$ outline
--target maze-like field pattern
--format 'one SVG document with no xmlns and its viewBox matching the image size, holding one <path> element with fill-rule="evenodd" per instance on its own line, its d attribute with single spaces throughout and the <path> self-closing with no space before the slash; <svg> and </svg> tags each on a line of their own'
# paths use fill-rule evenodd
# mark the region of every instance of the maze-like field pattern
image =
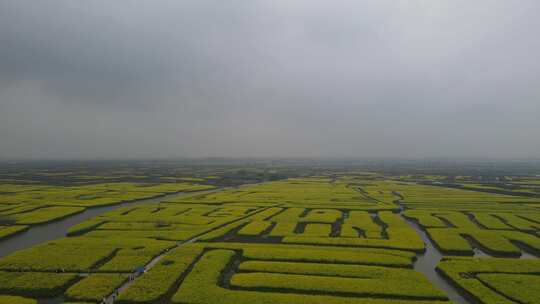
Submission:
<svg viewBox="0 0 540 304">
<path fill-rule="evenodd" d="M 219 249 L 220 245 L 213 246 L 200 257 L 172 299 L 172 303 L 358 303 L 387 303 L 398 302 L 433 303 L 439 300 L 443 301 L 447 298 L 443 293 L 437 290 L 420 274 L 408 268 L 401 268 L 394 263 L 400 259 L 404 261 L 412 257 L 405 255 L 388 256 L 380 253 L 360 250 L 311 250 L 307 248 L 300 248 L 275 246 L 259 248 L 232 244 L 226 249 Z"/>
<path fill-rule="evenodd" d="M 182 191 L 195 191 L 215 188 L 211 186 L 187 183 L 161 184 L 107 183 L 109 184 L 101 184 L 74 186 L 23 185 L 0 184 L 0 239 L 7 238 L 25 230 L 30 226 L 49 222 L 68 217 L 75 214 L 83 212 L 86 208 L 91 207 L 109 205 L 155 197 Z"/>
<path fill-rule="evenodd" d="M 430 237 L 441 251 L 448 254 L 474 255 L 473 245 L 492 255 L 499 256 L 520 256 L 523 248 L 533 252 L 540 252 L 540 240 L 538 236 L 540 231 L 540 221 L 536 218 L 539 214 L 529 213 L 472 212 L 447 211 L 441 212 L 419 210 L 405 211 L 405 216 L 417 221 L 427 232 Z"/>
<path fill-rule="evenodd" d="M 448 303 L 447 295 L 433 285 L 422 273 L 413 270 L 414 259 L 425 250 L 424 243 L 407 218 L 418 223 L 441 249 L 452 254 L 474 254 L 473 248 L 479 245 L 490 252 L 518 256 L 525 247 L 530 250 L 538 248 L 538 234 L 537 213 L 533 212 L 485 211 L 479 202 L 476 210 L 459 210 L 427 208 L 406 208 L 402 216 L 399 212 L 407 200 L 408 184 L 382 181 L 361 181 L 346 177 L 337 179 L 319 178 L 292 179 L 170 199 L 158 203 L 124 207 L 74 226 L 69 231 L 69 237 L 17 252 L 0 260 L 0 294 L 36 298 L 62 297 L 64 301 L 98 303 L 121 288 L 115 303 L 411 303 Z M 519 297 L 509 288 L 497 283 L 501 277 L 515 285 L 530 286 L 537 281 L 538 260 L 450 258 L 440 263 L 439 271 L 454 284 L 483 303 L 534 303 L 534 294 Z M 509 202 L 506 198 L 495 204 L 507 204 L 518 210 L 524 206 Z M 143 274 L 136 273 L 142 266 L 148 270 Z M 483 294 L 495 293 L 484 301 Z M 509 265 L 522 265 L 511 271 Z"/>
<path fill-rule="evenodd" d="M 540 293 L 538 288 L 540 280 L 540 210 L 540 199 L 536 197 L 524 197 L 472 191 L 460 189 L 421 185 L 410 183 L 386 181 L 378 185 L 381 191 L 394 193 L 400 196 L 399 204 L 405 209 L 404 216 L 413 221 L 424 230 L 433 243 L 445 255 L 474 255 L 476 258 L 447 257 L 438 265 L 437 270 L 473 303 L 497 304 L 502 303 L 540 303 Z M 485 188 L 476 187 L 481 190 Z"/>
<path fill-rule="evenodd" d="M 540 259 L 521 260 L 493 258 L 489 259 L 455 258 L 449 258 L 444 260 L 438 265 L 438 270 L 442 273 L 457 286 L 477 301 L 483 303 L 540 303 L 540 293 L 537 288 L 540 286 Z"/>
</svg>

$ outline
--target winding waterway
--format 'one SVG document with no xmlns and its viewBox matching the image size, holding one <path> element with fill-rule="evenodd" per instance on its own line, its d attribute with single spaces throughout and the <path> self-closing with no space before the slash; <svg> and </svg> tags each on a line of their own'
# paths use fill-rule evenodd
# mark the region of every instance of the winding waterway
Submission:
<svg viewBox="0 0 540 304">
<path fill-rule="evenodd" d="M 28 248 L 38 244 L 64 237 L 70 227 L 88 219 L 125 206 L 134 206 L 151 203 L 157 203 L 161 201 L 195 193 L 205 193 L 219 191 L 223 188 L 216 189 L 190 192 L 183 192 L 160 196 L 152 198 L 139 200 L 112 205 L 95 207 L 89 207 L 83 212 L 55 221 L 39 225 L 32 226 L 26 231 L 1 241 L 0 242 L 0 257 L 6 256 L 18 250 Z"/>
<path fill-rule="evenodd" d="M 442 258 L 443 256 L 433 243 L 424 230 L 415 222 L 407 218 L 402 215 L 403 210 L 401 210 L 400 214 L 405 221 L 420 235 L 425 245 L 426 250 L 424 254 L 417 255 L 417 259 L 414 264 L 414 269 L 424 274 L 430 282 L 445 292 L 450 300 L 456 303 L 473 303 L 463 296 L 447 281 L 436 271 L 436 267 Z M 491 256 L 480 248 L 474 247 L 474 253 L 473 257 L 478 258 L 490 258 Z M 520 259 L 535 259 L 537 257 L 523 250 Z"/>
<path fill-rule="evenodd" d="M 443 256 L 435 246 L 425 232 L 414 222 L 402 216 L 407 222 L 421 237 L 425 245 L 426 251 L 422 254 L 417 255 L 417 259 L 414 264 L 414 269 L 419 272 L 423 273 L 431 283 L 446 293 L 449 299 L 455 303 L 462 304 L 472 303 L 465 298 L 435 270 L 438 263 L 439 263 Z"/>
</svg>

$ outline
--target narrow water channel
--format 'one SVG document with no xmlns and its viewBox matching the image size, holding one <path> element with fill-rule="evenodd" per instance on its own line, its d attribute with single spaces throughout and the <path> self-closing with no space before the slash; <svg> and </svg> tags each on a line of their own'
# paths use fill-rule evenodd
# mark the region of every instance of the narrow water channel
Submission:
<svg viewBox="0 0 540 304">
<path fill-rule="evenodd" d="M 59 220 L 39 225 L 32 226 L 27 231 L 1 241 L 0 242 L 0 257 L 8 255 L 18 250 L 28 248 L 41 243 L 64 237 L 71 226 L 82 222 L 88 219 L 125 206 L 136 206 L 141 204 L 156 203 L 164 200 L 195 193 L 194 192 L 181 192 L 179 193 L 171 194 L 148 199 L 145 199 L 113 205 L 87 208 L 84 212 Z M 196 191 L 196 193 L 204 193 L 218 191 L 222 188 L 209 190 Z"/>
<path fill-rule="evenodd" d="M 435 268 L 443 256 L 433 244 L 425 232 L 414 222 L 402 216 L 413 229 L 419 234 L 423 241 L 426 249 L 425 253 L 417 255 L 417 259 L 414 264 L 414 269 L 419 272 L 423 273 L 431 283 L 446 293 L 448 297 L 452 302 L 460 304 L 466 304 L 471 303 L 467 299 L 460 295 L 458 291 L 439 274 L 436 272 Z"/>
</svg>

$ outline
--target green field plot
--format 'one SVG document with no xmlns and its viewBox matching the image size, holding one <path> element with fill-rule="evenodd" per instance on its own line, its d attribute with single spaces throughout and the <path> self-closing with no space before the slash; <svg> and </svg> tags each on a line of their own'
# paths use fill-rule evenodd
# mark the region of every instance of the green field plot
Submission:
<svg viewBox="0 0 540 304">
<path fill-rule="evenodd" d="M 391 303 L 414 303 L 413 299 L 421 300 L 418 303 L 429 303 L 444 300 L 445 296 L 428 283 L 423 276 L 411 269 L 414 257 L 412 252 L 377 249 L 330 247 L 320 248 L 315 246 L 232 243 L 201 243 L 186 245 L 169 251 L 165 248 L 162 257 L 156 265 L 121 293 L 118 303 L 139 303 L 158 302 L 172 297 L 178 287 L 182 289 L 197 268 L 189 269 L 204 252 L 226 251 L 240 256 L 242 261 L 236 273 L 240 276 L 253 271 L 266 274 L 284 274 L 308 276 L 321 295 L 322 300 L 328 299 L 336 303 L 343 297 L 344 302 L 363 303 L 358 296 L 368 303 L 385 303 L 378 297 L 387 297 Z M 98 242 L 86 237 L 73 237 L 36 249 L 32 252 L 21 251 L 0 260 L 0 265 L 4 265 L 9 274 L 20 276 L 43 275 L 30 280 L 45 283 L 33 284 L 35 290 L 21 292 L 10 289 L 9 282 L 16 282 L 11 276 L 0 293 L 38 297 L 48 297 L 63 293 L 66 298 L 72 301 L 95 302 L 108 295 L 127 278 L 128 274 L 145 261 L 138 261 L 137 257 L 148 257 L 164 246 L 157 241 L 146 244 L 146 247 L 137 246 L 135 241 L 125 240 Z M 396 280 L 406 279 L 415 282 L 417 290 L 402 288 L 393 292 L 383 291 L 375 281 L 387 280 L 389 278 Z M 372 287 L 367 284 L 361 292 L 350 293 L 345 287 L 337 287 L 341 296 L 336 296 L 329 286 L 343 283 L 337 278 L 348 279 L 356 278 L 359 282 L 351 281 L 350 284 L 371 281 Z M 63 273 L 72 271 L 79 272 L 84 270 L 68 269 L 69 265 L 63 262 L 70 258 L 76 261 L 67 254 L 77 255 L 79 265 L 93 264 L 92 272 L 89 276 L 81 278 L 75 273 Z M 32 254 L 42 256 L 53 261 L 41 265 L 39 272 L 26 272 L 20 260 L 30 260 Z M 106 258 L 96 262 L 84 256 L 84 252 L 89 252 L 93 255 L 98 255 L 99 248 L 113 250 Z M 319 285 L 320 277 L 329 277 L 336 279 L 329 285 Z M 43 255 L 45 251 L 62 253 L 54 256 Z M 279 296 L 271 303 L 281 303 L 286 300 Z M 307 290 L 298 290 L 297 298 L 303 297 Z M 230 285 L 238 281 L 233 275 Z M 197 290 L 203 290 L 205 286 L 200 286 Z M 258 295 L 264 297 L 265 293 Z"/>
<path fill-rule="evenodd" d="M 274 207 L 269 207 L 269 208 L 262 211 L 250 217 L 251 220 L 256 221 L 263 221 L 268 220 L 278 214 L 284 211 L 285 210 L 284 208 Z"/>
<path fill-rule="evenodd" d="M 388 202 L 395 200 L 399 198 L 400 204 L 409 210 L 434 210 L 439 212 L 443 210 L 448 211 L 468 211 L 473 212 L 477 211 L 494 212 L 519 212 L 538 211 L 534 206 L 540 203 L 540 198 L 482 192 L 457 188 L 450 188 L 439 185 L 427 185 L 417 184 L 410 182 L 402 182 L 386 180 L 381 180 L 376 182 L 372 182 L 362 188 L 372 195 Z M 431 219 L 431 225 L 437 225 L 436 220 Z"/>
<path fill-rule="evenodd" d="M 0 184 L 0 218 L 6 218 L 13 223 L 23 225 L 32 225 L 41 224 L 64 218 L 83 211 L 88 207 L 117 204 L 125 202 L 161 196 L 170 193 L 199 191 L 213 189 L 213 186 L 203 185 L 182 182 L 178 183 L 152 184 L 148 183 L 113 183 L 73 186 L 54 186 L 32 185 Z M 4 237 L 10 236 L 7 233 Z"/>
<path fill-rule="evenodd" d="M 329 224 L 314 223 L 310 223 L 305 226 L 304 231 L 302 235 L 310 237 L 310 236 L 319 237 L 329 237 L 331 233 L 333 227 Z"/>
<path fill-rule="evenodd" d="M 96 302 L 100 301 L 109 295 L 125 281 L 127 280 L 127 275 L 117 274 L 91 274 L 70 287 L 65 293 L 66 297 L 71 300 L 81 301 Z"/>
<path fill-rule="evenodd" d="M 465 229 L 449 228 L 447 229 L 433 228 L 427 230 L 429 236 L 441 251 L 448 254 L 457 254 L 472 255 L 474 252 L 471 244 L 466 238 L 473 240 L 474 246 L 478 246 L 489 253 L 496 255 L 507 256 L 519 256 L 521 252 L 520 248 L 514 244 L 517 243 L 528 248 L 533 251 L 540 252 L 540 238 L 532 234 L 516 231 L 508 231 L 504 230 L 500 231 L 473 229 Z"/>
<path fill-rule="evenodd" d="M 164 231 L 160 230 L 156 231 L 129 231 L 107 230 L 96 230 L 89 232 L 85 234 L 86 237 L 97 238 L 105 238 L 116 237 L 120 236 L 133 239 L 142 238 L 169 241 L 181 241 L 186 240 L 192 237 L 198 232 L 194 228 L 193 231 Z M 198 231 L 205 231 L 201 227 Z"/>
<path fill-rule="evenodd" d="M 63 295 L 71 300 L 85 302 L 96 302 L 109 295 L 112 291 L 126 280 L 129 274 L 139 267 L 144 266 L 153 258 L 173 247 L 174 242 L 159 241 L 146 239 L 116 238 L 101 239 L 84 237 L 70 237 L 19 251 L 0 259 L 0 294 L 16 295 L 40 298 Z M 83 278 L 78 275 L 82 273 L 92 273 L 88 276 Z"/>
<path fill-rule="evenodd" d="M 91 220 L 84 221 L 69 228 L 67 232 L 68 237 L 69 236 L 73 236 L 80 235 L 93 230 L 105 222 L 104 220 L 94 219 L 89 219 Z"/>
<path fill-rule="evenodd" d="M 78 207 L 44 207 L 28 212 L 21 213 L 10 215 L 10 218 L 14 219 L 18 224 L 28 225 L 39 224 L 48 222 L 70 216 L 84 211 L 84 208 Z"/>
<path fill-rule="evenodd" d="M 95 271 L 104 272 L 133 272 L 135 268 L 145 265 L 154 257 L 157 256 L 168 248 L 161 245 L 147 245 L 145 246 L 138 246 L 119 249 L 115 252 L 113 257 L 101 266 Z"/>
<path fill-rule="evenodd" d="M 292 236 L 283 238 L 283 242 L 289 244 L 308 244 L 326 246 L 336 246 L 357 247 L 380 248 L 408 250 L 416 252 L 423 252 L 425 248 L 423 242 L 416 236 L 410 240 L 403 238 L 387 240 L 385 239 L 374 239 L 352 238 L 344 238 L 338 237 L 330 238 L 326 237 Z"/>
<path fill-rule="evenodd" d="M 535 252 L 540 252 L 540 237 L 532 233 L 513 230 L 468 229 L 452 228 L 428 228 L 427 233 L 437 246 L 444 252 L 450 254 L 454 253 L 473 254 L 471 243 L 464 239 L 472 240 L 474 247 L 479 246 L 483 249 L 496 255 L 520 255 L 521 252 L 518 246 L 525 247 Z"/>
<path fill-rule="evenodd" d="M 4 207 L 3 211 L 0 211 L 0 214 L 4 217 L 8 219 L 10 219 L 12 215 L 28 212 L 42 208 L 43 206 L 31 204 L 19 203 L 15 203 L 11 204 L 7 204 L 3 205 Z"/>
<path fill-rule="evenodd" d="M 531 222 L 538 223 L 536 224 L 540 223 L 540 212 L 535 212 L 537 213 L 529 213 L 516 215 L 519 217 L 527 220 Z"/>
<path fill-rule="evenodd" d="M 466 214 L 459 212 L 455 212 L 449 211 L 451 212 L 445 212 L 435 213 L 433 214 L 434 216 L 439 218 L 443 221 L 449 224 L 450 227 L 469 229 L 474 229 L 479 228 Z"/>
<path fill-rule="evenodd" d="M 518 274 L 496 273 L 479 273 L 475 277 L 491 289 L 495 290 L 509 299 L 519 303 L 540 303 L 540 294 L 537 289 L 533 288 L 540 286 L 540 274 Z"/>
<path fill-rule="evenodd" d="M 493 213 L 493 216 L 512 228 L 517 230 L 524 231 L 540 231 L 540 223 L 533 218 L 540 216 L 540 211 L 535 213 L 531 212 L 522 214 L 516 213 L 512 214 L 508 213 Z"/>
<path fill-rule="evenodd" d="M 269 217 L 277 211 L 264 208 L 258 208 L 242 206 L 225 206 L 170 204 L 146 204 L 133 207 L 124 207 L 91 219 L 72 227 L 69 231 L 69 235 L 84 235 L 85 237 L 96 238 L 122 237 L 135 239 L 140 238 L 175 241 L 184 241 L 207 232 L 211 232 L 204 235 L 203 239 L 209 239 L 218 238 L 233 229 L 247 222 L 235 222 L 236 220 L 248 217 Z"/>
<path fill-rule="evenodd" d="M 249 223 L 249 220 L 242 220 L 240 221 L 236 221 L 226 224 L 215 229 L 211 230 L 198 238 L 199 241 L 205 241 L 216 240 L 221 238 L 233 231 Z"/>
<path fill-rule="evenodd" d="M 28 226 L 26 225 L 14 225 L 10 226 L 0 226 L 0 240 L 4 239 L 19 233 L 22 232 L 26 231 L 28 228 Z"/>
<path fill-rule="evenodd" d="M 183 274 L 189 266 L 202 252 L 202 247 L 195 245 L 189 245 L 175 251 L 160 260 L 156 266 L 129 286 L 127 290 L 120 295 L 118 299 L 118 303 L 142 303 L 157 302 L 164 299 L 169 294 L 173 292 Z"/>
<path fill-rule="evenodd" d="M 400 215 L 387 211 L 377 212 L 375 217 L 378 224 L 369 216 L 364 216 L 360 217 L 351 212 L 354 218 L 349 218 L 344 224 L 339 226 L 339 231 L 335 237 L 329 237 L 326 233 L 313 234 L 297 233 L 289 231 L 284 236 L 282 242 L 286 243 L 342 246 L 399 249 L 421 252 L 424 250 L 424 244 L 418 235 L 403 219 Z M 277 235 L 273 230 L 281 228 L 279 222 L 269 235 Z"/>
<path fill-rule="evenodd" d="M 527 214 L 515 213 L 487 212 L 465 212 L 453 211 L 439 212 L 428 210 L 413 209 L 404 213 L 405 216 L 415 221 L 424 228 L 454 228 L 477 229 L 507 230 L 530 231 L 536 231 L 540 230 L 540 224 L 528 219 Z"/>
<path fill-rule="evenodd" d="M 540 267 L 540 260 L 518 260 L 494 258 L 486 259 L 462 258 L 448 258 L 442 260 L 438 266 L 438 270 L 455 285 L 471 297 L 478 300 L 481 303 L 491 304 L 492 303 L 538 303 L 538 290 Z"/>
<path fill-rule="evenodd" d="M 301 222 L 320 223 L 333 223 L 342 218 L 343 215 L 341 211 L 333 209 L 312 209 L 307 212 L 305 216 L 301 218 Z"/>
<path fill-rule="evenodd" d="M 368 212 L 362 211 L 350 211 L 347 217 L 341 227 L 340 237 L 345 237 L 360 237 L 359 236 L 367 238 L 382 238 L 383 227 L 379 224 L 374 222 L 373 218 Z"/>
<path fill-rule="evenodd" d="M 33 205 L 58 205 L 81 206 L 85 207 L 118 203 L 124 201 L 153 197 L 155 196 L 184 191 L 194 191 L 212 189 L 212 186 L 191 184 L 190 183 L 150 184 L 120 183 L 107 183 L 105 184 L 100 184 L 76 186 L 24 186 L 25 190 L 20 190 L 20 186 L 16 185 L 3 185 L 4 188 L 18 187 L 20 191 L 11 192 L 7 191 L 0 195 L 0 202 L 23 203 Z"/>
<path fill-rule="evenodd" d="M 53 272 L 63 270 L 77 272 L 87 271 L 91 269 L 101 261 L 108 258 L 114 254 L 115 249 L 110 247 L 104 248 L 100 246 L 89 244 L 83 248 L 58 245 L 46 244 L 19 251 L 0 260 L 0 269 L 11 270 L 16 271 L 20 270 L 29 271 L 48 271 Z"/>
<path fill-rule="evenodd" d="M 145 253 L 147 258 L 150 251 L 156 254 L 161 251 L 173 246 L 173 242 L 144 239 L 114 238 L 104 239 L 80 237 L 76 238 L 67 238 L 56 241 L 54 241 L 16 252 L 10 255 L 0 259 L 0 270 L 16 271 L 85 272 L 95 270 L 104 264 L 115 259 L 116 256 L 122 256 L 125 251 Z M 130 269 L 134 269 L 139 264 L 133 264 Z M 128 263 L 122 263 L 123 267 L 128 267 Z"/>
<path fill-rule="evenodd" d="M 333 209 L 313 209 L 294 207 L 296 208 L 287 208 L 278 214 L 272 217 L 268 218 L 269 221 L 276 222 L 287 222 L 310 223 L 333 223 L 337 221 L 343 217 L 343 212 L 339 210 Z"/>
<path fill-rule="evenodd" d="M 307 245 L 261 244 L 253 244 L 228 242 L 226 243 L 199 243 L 208 248 L 215 248 L 242 251 L 245 258 L 255 260 L 284 261 L 289 261 L 321 263 L 354 264 L 411 268 L 416 254 L 407 251 L 365 248 L 331 247 L 324 247 Z"/>
<path fill-rule="evenodd" d="M 15 304 L 13 303 L 20 304 L 37 304 L 37 300 L 33 299 L 15 296 L 10 296 L 0 295 L 0 304 Z"/>
<path fill-rule="evenodd" d="M 478 224 L 478 225 L 487 229 L 512 230 L 512 226 L 508 225 L 504 220 L 494 214 L 490 213 L 480 212 L 474 212 L 476 213 L 471 213 L 471 215 L 475 220 Z"/>
<path fill-rule="evenodd" d="M 239 235 L 245 235 L 256 236 L 261 234 L 272 226 L 272 222 L 268 221 L 251 221 L 238 232 Z"/>
<path fill-rule="evenodd" d="M 443 254 L 456 255 L 473 255 L 475 248 L 480 249 L 486 253 L 496 256 L 519 257 L 524 249 L 535 254 L 540 253 L 539 221 L 535 221 L 535 217 L 540 214 L 539 210 L 528 206 L 539 198 L 523 197 L 471 191 L 460 189 L 446 188 L 439 186 L 416 185 L 409 183 L 394 183 L 386 182 L 387 186 L 394 191 L 399 191 L 401 203 L 405 206 L 404 216 L 424 229 L 435 245 Z"/>
<path fill-rule="evenodd" d="M 205 235 L 202 240 L 218 239 L 238 229 L 237 235 L 260 236 L 259 242 L 265 242 L 266 236 L 281 238 L 281 243 L 308 244 L 335 246 L 368 247 L 397 249 L 410 250 L 420 252 L 424 251 L 424 244 L 418 235 L 404 220 L 400 215 L 387 211 L 374 213 L 373 217 L 364 211 L 350 211 L 351 216 L 341 222 L 342 216 L 337 219 L 336 214 L 344 214 L 338 210 L 333 215 L 333 222 L 321 221 L 309 222 L 304 220 L 303 215 L 311 211 L 304 208 L 285 208 L 284 211 L 265 221 L 250 221 L 249 217 L 241 222 L 236 222 L 213 232 L 209 235 Z M 324 215 L 331 214 L 325 210 Z M 230 236 L 233 240 L 235 236 Z"/>
<path fill-rule="evenodd" d="M 407 218 L 411 219 L 418 223 L 421 226 L 425 228 L 445 228 L 452 226 L 445 222 L 441 218 L 434 215 L 434 212 L 430 211 L 422 210 L 406 210 L 403 215 Z"/>
<path fill-rule="evenodd" d="M 235 274 L 231 279 L 231 286 L 254 289 L 272 289 L 276 291 L 285 290 L 300 292 L 327 292 L 337 294 L 347 294 L 352 295 L 381 297 L 385 296 L 392 297 L 409 297 L 421 299 L 437 299 L 444 300 L 448 298 L 441 292 L 432 287 L 430 283 L 423 277 L 413 276 L 406 278 L 395 277 L 395 278 L 376 279 L 370 278 L 368 273 L 363 278 L 350 278 L 309 275 L 253 272 L 255 273 L 245 273 Z"/>
<path fill-rule="evenodd" d="M 222 203 L 243 203 L 266 204 L 279 204 L 285 207 L 292 207 L 299 206 L 314 209 L 332 207 L 339 208 L 348 206 L 355 209 L 389 209 L 388 204 L 379 202 L 366 196 L 354 187 L 350 186 L 348 182 L 339 180 L 333 182 L 329 179 L 325 178 L 304 178 L 300 179 L 292 179 L 242 187 L 225 191 L 211 193 L 204 195 L 196 195 L 191 197 L 179 198 L 177 202 L 187 202 Z M 326 215 L 328 218 L 332 215 Z"/>
<path fill-rule="evenodd" d="M 409 290 L 405 287 L 392 289 L 389 284 L 385 289 L 385 284 L 376 280 L 327 276 L 288 274 L 266 272 L 246 273 L 233 274 L 229 282 L 221 282 L 221 274 L 233 260 L 237 258 L 238 254 L 230 250 L 213 250 L 207 252 L 195 265 L 173 297 L 173 303 L 311 303 L 434 303 L 445 301 L 446 297 L 439 291 L 435 289 L 425 280 Z M 359 283 L 357 289 L 353 291 L 353 286 Z M 227 288 L 228 284 L 237 288 L 233 289 Z M 376 299 L 369 296 L 380 296 Z M 292 279 L 296 281 L 283 281 Z M 403 296 L 404 292 L 408 296 Z M 407 300 L 411 298 L 415 300 Z"/>
<path fill-rule="evenodd" d="M 271 236 L 281 237 L 295 234 L 295 230 L 299 223 L 295 222 L 277 222 L 272 228 L 269 234 Z"/>
<path fill-rule="evenodd" d="M 237 269 L 241 272 L 255 272 L 272 273 L 295 274 L 311 275 L 352 278 L 379 279 L 379 280 L 392 279 L 402 279 L 416 281 L 422 281 L 426 279 L 419 273 L 411 269 L 375 266 L 347 264 L 324 264 L 323 268 L 320 263 L 292 262 L 268 261 L 258 261 L 246 261 L 241 263 Z"/>
<path fill-rule="evenodd" d="M 407 205 L 409 203 L 422 203 L 441 204 L 448 203 L 452 204 L 461 203 L 475 204 L 490 203 L 517 203 L 540 202 L 540 198 L 533 198 L 499 194 L 480 192 L 453 188 L 449 188 L 438 186 L 432 186 L 407 183 L 396 183 L 391 186 L 393 190 L 401 194 L 404 198 L 403 203 Z"/>
<path fill-rule="evenodd" d="M 282 238 L 283 243 L 312 244 L 334 246 L 373 247 L 401 249 L 423 252 L 424 246 L 416 232 L 398 215 L 387 211 L 375 211 L 387 209 L 390 203 L 380 202 L 371 198 L 345 179 L 339 182 L 332 183 L 327 179 L 315 178 L 307 179 L 293 179 L 205 194 L 182 198 L 178 203 L 186 207 L 197 201 L 206 208 L 242 203 L 247 204 L 270 205 L 269 209 L 254 217 L 242 225 L 236 223 L 213 232 L 209 235 L 203 236 L 203 240 L 218 239 L 238 229 L 237 234 L 241 236 L 261 236 L 260 242 L 265 242 L 266 236 Z M 241 212 L 238 209 L 227 213 L 231 216 L 241 216 L 252 210 Z M 213 211 L 205 215 L 220 214 L 223 211 Z M 342 207 L 349 204 L 356 207 L 351 209 Z M 369 208 L 360 207 L 367 203 Z M 365 211 L 358 210 L 364 208 Z M 218 232 L 222 232 L 221 237 Z"/>
<path fill-rule="evenodd" d="M 29 272 L 12 272 L 0 271 L 0 293 L 10 295 L 16 295 L 32 297 L 53 297 L 61 294 L 66 290 L 68 286 L 76 282 L 78 278 L 76 274 L 53 273 Z"/>
</svg>

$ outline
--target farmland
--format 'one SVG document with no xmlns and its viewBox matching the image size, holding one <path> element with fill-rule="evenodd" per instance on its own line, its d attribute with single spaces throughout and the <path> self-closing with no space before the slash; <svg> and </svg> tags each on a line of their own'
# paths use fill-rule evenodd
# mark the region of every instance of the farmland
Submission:
<svg viewBox="0 0 540 304">
<path fill-rule="evenodd" d="M 209 182 L 211 176 L 224 177 L 229 170 L 180 177 L 164 176 L 151 182 L 142 171 L 140 181 L 127 181 L 109 172 L 104 177 L 94 172 L 89 183 L 62 185 L 47 183 L 13 183 L 13 177 L 6 183 L 0 184 L 0 213 L 7 219 L 0 230 L 0 239 L 31 229 L 39 229 L 39 225 L 97 206 L 180 192 L 185 195 L 160 197 L 153 203 L 126 204 L 78 223 L 65 231 L 66 236 L 16 251 L 0 259 L 0 302 L 31 303 L 48 299 L 57 303 L 99 303 L 104 299 L 116 303 L 415 303 L 539 303 L 540 295 L 537 289 L 540 277 L 540 196 L 491 192 L 492 187 L 461 178 L 462 188 L 439 183 L 449 177 L 431 175 L 417 176 L 393 175 L 351 170 L 329 170 L 297 176 L 286 173 L 279 180 L 268 179 L 227 187 Z M 535 183 L 529 179 L 515 178 L 517 193 L 524 184 L 530 191 Z M 86 175 L 71 171 L 62 178 L 80 183 Z M 425 256 L 434 254 L 438 259 L 426 261 Z M 106 176 L 114 182 L 101 182 Z M 425 267 L 419 267 L 419 263 L 430 263 Z M 54 181 L 58 175 L 46 177 Z"/>
</svg>

